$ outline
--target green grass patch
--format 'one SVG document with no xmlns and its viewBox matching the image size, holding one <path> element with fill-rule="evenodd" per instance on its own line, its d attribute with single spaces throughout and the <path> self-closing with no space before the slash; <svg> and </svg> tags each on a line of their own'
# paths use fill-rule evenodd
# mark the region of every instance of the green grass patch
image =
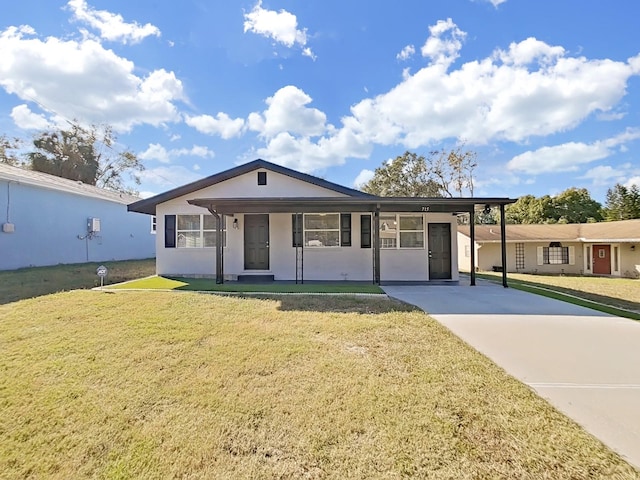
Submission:
<svg viewBox="0 0 640 480">
<path fill-rule="evenodd" d="M 249 293 L 263 292 L 268 293 L 351 293 L 384 294 L 383 290 L 377 285 L 346 282 L 340 283 L 307 283 L 303 284 L 285 283 L 260 283 L 254 284 L 233 282 L 221 284 L 216 284 L 214 279 L 192 278 L 179 278 L 155 276 L 141 279 L 110 287 L 114 289 L 150 289 L 200 291 Z"/>
<path fill-rule="evenodd" d="M 138 260 L 111 262 L 58 265 L 47 267 L 37 267 L 6 271 L 0 271 L 0 304 L 35 297 L 52 293 L 77 289 L 89 289 L 100 285 L 100 279 L 95 272 L 99 265 L 105 265 L 108 269 L 108 276 L 103 280 L 106 285 L 144 277 L 155 274 L 155 259 Z"/>
<path fill-rule="evenodd" d="M 386 298 L 295 296 L 262 299 L 165 292 L 73 291 L 0 306 L 0 408 L 0 470 L 2 478 L 304 478 L 327 479 L 362 478 L 513 479 L 636 479 L 640 473 L 576 424 L 421 311 Z"/>
<path fill-rule="evenodd" d="M 635 301 L 640 293 L 640 284 L 639 280 L 606 278 L 600 277 L 575 277 L 545 276 L 509 273 L 507 277 L 509 287 L 567 302 L 613 315 L 640 321 L 640 303 Z M 500 281 L 495 274 L 477 274 L 477 277 L 496 282 Z"/>
</svg>

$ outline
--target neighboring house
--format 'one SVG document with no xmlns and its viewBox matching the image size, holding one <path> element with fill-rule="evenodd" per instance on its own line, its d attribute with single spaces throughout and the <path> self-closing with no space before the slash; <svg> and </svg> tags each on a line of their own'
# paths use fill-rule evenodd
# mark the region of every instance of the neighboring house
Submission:
<svg viewBox="0 0 640 480">
<path fill-rule="evenodd" d="M 640 219 L 631 220 L 580 224 L 530 224 L 506 225 L 507 257 L 507 272 L 592 275 L 603 275 L 636 278 L 640 277 Z M 475 230 L 476 268 L 481 271 L 498 270 L 501 266 L 500 225 L 476 225 Z M 471 245 L 469 226 L 460 226 L 458 233 L 458 255 L 461 268 L 468 269 Z"/>
<path fill-rule="evenodd" d="M 504 205 L 513 201 L 509 199 L 394 198 L 374 196 L 261 160 L 251 162 L 130 205 L 128 210 L 156 216 L 158 232 L 156 250 L 156 270 L 159 275 L 215 277 L 217 282 L 228 280 L 335 280 L 384 282 L 401 281 L 458 280 L 456 233 L 456 213 L 470 211 L 478 204 Z"/>
<path fill-rule="evenodd" d="M 34 266 L 147 258 L 155 257 L 155 236 L 152 232 L 152 222 L 148 216 L 127 212 L 127 205 L 138 198 L 43 173 L 19 168 L 0 163 L 0 270 L 8 270 Z"/>
</svg>

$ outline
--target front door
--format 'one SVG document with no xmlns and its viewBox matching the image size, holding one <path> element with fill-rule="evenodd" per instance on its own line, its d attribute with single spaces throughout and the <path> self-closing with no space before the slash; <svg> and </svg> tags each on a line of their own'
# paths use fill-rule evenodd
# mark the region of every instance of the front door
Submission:
<svg viewBox="0 0 640 480">
<path fill-rule="evenodd" d="M 261 214 L 257 215 L 244 215 L 244 266 L 245 270 L 269 270 L 269 214 Z"/>
<path fill-rule="evenodd" d="M 429 279 L 451 279 L 451 227 L 449 223 L 429 223 L 428 229 Z"/>
<path fill-rule="evenodd" d="M 593 245 L 592 249 L 593 255 L 593 273 L 596 274 L 611 275 L 611 269 L 610 245 Z"/>
</svg>

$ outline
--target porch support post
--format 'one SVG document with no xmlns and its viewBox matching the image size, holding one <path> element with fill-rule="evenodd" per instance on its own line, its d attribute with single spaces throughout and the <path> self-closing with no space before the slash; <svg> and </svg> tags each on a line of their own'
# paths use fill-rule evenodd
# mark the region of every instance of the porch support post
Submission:
<svg viewBox="0 0 640 480">
<path fill-rule="evenodd" d="M 217 213 L 212 207 L 208 207 L 208 209 L 213 216 L 215 217 L 216 221 L 216 284 L 224 284 L 223 253 L 223 245 L 224 239 L 222 227 L 223 223 L 223 216 Z"/>
<path fill-rule="evenodd" d="M 476 286 L 475 256 L 475 214 L 473 206 L 470 211 L 469 219 L 470 225 L 470 286 Z"/>
<path fill-rule="evenodd" d="M 374 284 L 379 285 L 381 280 L 380 263 L 380 233 L 379 229 L 380 215 L 380 205 L 377 205 L 373 217 L 373 253 L 374 257 L 373 261 L 374 279 Z"/>
<path fill-rule="evenodd" d="M 502 283 L 504 288 L 508 288 L 507 279 L 507 264 L 506 241 L 506 228 L 505 209 L 505 205 L 501 203 L 500 208 L 501 234 L 501 244 L 502 266 Z"/>
</svg>

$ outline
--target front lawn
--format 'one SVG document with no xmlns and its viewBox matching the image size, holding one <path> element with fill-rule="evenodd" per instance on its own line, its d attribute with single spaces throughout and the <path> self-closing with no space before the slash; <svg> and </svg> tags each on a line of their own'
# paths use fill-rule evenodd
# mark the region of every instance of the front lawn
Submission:
<svg viewBox="0 0 640 480">
<path fill-rule="evenodd" d="M 106 261 L 102 263 L 89 263 L 60 265 L 45 267 L 36 267 L 5 271 L 0 271 L 0 304 L 62 291 L 91 288 L 100 285 L 100 279 L 95 272 L 99 265 L 105 265 L 108 269 L 108 276 L 103 280 L 106 285 L 149 276 L 155 274 L 155 258 L 150 259 L 122 261 Z"/>
<path fill-rule="evenodd" d="M 300 478 L 575 479 L 638 478 L 639 473 L 573 422 L 422 312 L 392 300 L 356 297 L 286 296 L 275 299 L 256 299 L 170 292 L 74 291 L 0 305 L 0 470 L 2 478 L 208 478 L 217 479 Z"/>
<path fill-rule="evenodd" d="M 230 282 L 222 284 L 216 284 L 214 279 L 196 278 L 174 278 L 158 276 L 151 277 L 128 282 L 110 287 L 114 289 L 175 290 L 225 292 L 236 292 L 253 293 L 257 292 L 278 293 L 353 293 L 384 294 L 383 290 L 379 286 L 368 283 L 344 282 L 327 282 L 317 283 L 309 282 L 302 284 L 273 282 L 252 284 L 248 283 Z"/>
</svg>

